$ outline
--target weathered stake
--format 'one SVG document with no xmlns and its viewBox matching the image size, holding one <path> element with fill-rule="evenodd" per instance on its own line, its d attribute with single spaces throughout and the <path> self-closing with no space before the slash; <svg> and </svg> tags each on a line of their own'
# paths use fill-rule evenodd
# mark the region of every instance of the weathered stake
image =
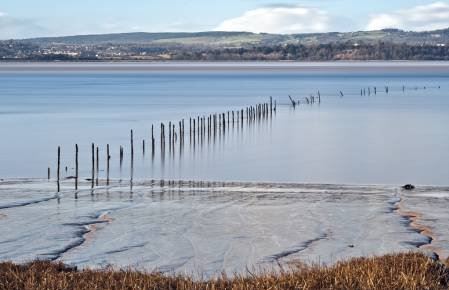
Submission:
<svg viewBox="0 0 449 290">
<path fill-rule="evenodd" d="M 131 159 L 135 158 L 134 157 L 134 145 L 133 134 L 133 130 L 131 130 L 130 135 L 131 152 Z"/>
<path fill-rule="evenodd" d="M 98 187 L 99 183 L 99 148 L 97 145 L 96 150 L 96 184 Z"/>
<path fill-rule="evenodd" d="M 109 187 L 110 171 L 110 157 L 111 159 L 110 152 L 110 148 L 108 143 L 107 145 L 107 158 L 106 156 L 107 160 L 107 184 Z"/>
<path fill-rule="evenodd" d="M 92 149 L 91 147 L 92 153 L 91 151 L 92 155 L 92 165 L 91 172 L 92 170 L 91 175 L 91 186 L 92 190 L 94 187 L 95 171 L 95 145 L 96 144 L 92 143 Z"/>
<path fill-rule="evenodd" d="M 78 188 L 79 169 L 78 154 L 79 156 L 78 144 L 76 144 L 75 147 L 75 190 L 79 189 Z"/>
<path fill-rule="evenodd" d="M 155 150 L 155 145 L 154 130 L 154 125 L 152 125 L 151 133 L 152 143 L 152 156 L 154 156 Z"/>
<path fill-rule="evenodd" d="M 57 163 L 57 192 L 60 192 L 60 163 L 61 151 L 60 146 L 58 146 L 58 150 Z"/>
</svg>

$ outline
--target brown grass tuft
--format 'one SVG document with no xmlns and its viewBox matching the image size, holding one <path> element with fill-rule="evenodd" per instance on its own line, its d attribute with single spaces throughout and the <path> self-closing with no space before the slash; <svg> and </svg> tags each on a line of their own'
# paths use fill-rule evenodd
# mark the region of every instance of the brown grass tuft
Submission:
<svg viewBox="0 0 449 290">
<path fill-rule="evenodd" d="M 10 263 L 0 263 L 0 289 L 87 289 L 212 289 L 323 289 L 447 289 L 449 285 L 449 268 L 442 263 L 430 259 L 422 254 L 414 253 L 407 253 L 371 258 L 359 258 L 339 263 L 328 267 L 297 265 L 295 269 L 279 273 L 271 273 L 254 276 L 250 275 L 231 278 L 222 278 L 206 281 L 196 281 L 188 277 L 178 276 L 167 276 L 157 273 L 144 273 L 136 271 L 90 270 L 84 270 L 78 271 L 62 264 L 38 261 L 25 265 L 17 265 Z"/>
</svg>

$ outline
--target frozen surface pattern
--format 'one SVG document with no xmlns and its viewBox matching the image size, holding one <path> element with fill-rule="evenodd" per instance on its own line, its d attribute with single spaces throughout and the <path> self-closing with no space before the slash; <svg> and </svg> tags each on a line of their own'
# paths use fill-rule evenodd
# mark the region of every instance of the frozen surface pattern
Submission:
<svg viewBox="0 0 449 290">
<path fill-rule="evenodd" d="M 21 262 L 37 258 L 59 260 L 79 266 L 100 267 L 111 265 L 118 267 L 135 267 L 141 269 L 212 276 L 223 271 L 244 273 L 248 269 L 271 269 L 298 259 L 307 262 L 331 263 L 344 258 L 412 250 L 431 242 L 432 250 L 441 255 L 449 250 L 448 243 L 447 209 L 449 189 L 441 187 L 422 187 L 410 193 L 393 186 L 364 186 L 214 182 L 163 182 L 159 181 L 135 182 L 131 188 L 129 182 L 114 181 L 109 187 L 98 187 L 92 193 L 88 183 L 82 184 L 75 198 L 72 181 L 64 181 L 61 194 L 55 194 L 55 183 L 39 180 L 13 180 L 0 182 L 0 259 Z M 432 229 L 433 240 L 416 230 L 404 212 L 419 213 L 420 223 Z M 428 252 L 430 246 L 421 248 Z"/>
</svg>

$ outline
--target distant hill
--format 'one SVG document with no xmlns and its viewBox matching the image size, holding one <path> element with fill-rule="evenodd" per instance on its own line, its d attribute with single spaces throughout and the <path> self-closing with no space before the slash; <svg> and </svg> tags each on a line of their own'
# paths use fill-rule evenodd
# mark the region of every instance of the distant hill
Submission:
<svg viewBox="0 0 449 290">
<path fill-rule="evenodd" d="M 202 45 L 209 41 L 225 41 L 233 42 L 233 38 L 244 39 L 249 39 L 257 36 L 256 34 L 243 32 L 209 32 L 187 33 L 180 32 L 170 33 L 155 33 L 138 32 L 134 33 L 125 33 L 109 34 L 87 35 L 69 36 L 59 37 L 51 37 L 28 39 L 23 40 L 41 45 L 56 44 L 79 45 L 121 44 L 138 44 L 142 45 L 160 43 L 193 43 L 197 41 L 198 44 Z M 261 37 L 257 37 L 258 41 Z"/>
<path fill-rule="evenodd" d="M 387 29 L 378 31 L 338 32 L 288 35 L 241 32 L 153 33 L 127 33 L 36 38 L 30 39 L 0 41 L 0 60 L 9 61 L 119 61 L 123 60 L 140 61 L 164 61 L 177 60 L 200 61 L 245 61 L 260 60 L 321 61 L 344 60 L 449 60 L 449 29 L 421 32 L 404 31 L 395 29 Z"/>
<path fill-rule="evenodd" d="M 233 47 L 237 46 L 260 45 L 291 44 L 301 44 L 305 45 L 318 44 L 341 43 L 348 41 L 370 43 L 382 41 L 396 43 L 404 43 L 412 45 L 429 44 L 444 44 L 449 43 L 449 29 L 439 30 L 424 32 L 410 32 L 394 29 L 384 29 L 386 30 L 372 31 L 346 32 L 344 33 L 335 32 L 325 33 L 303 34 L 280 35 L 276 34 L 258 34 L 246 32 L 209 32 L 187 33 L 178 32 L 174 33 L 147 33 L 143 32 L 131 33 L 69 36 L 61 37 L 48 37 L 22 40 L 40 45 L 53 45 L 57 44 L 74 45 L 78 45 L 133 44 L 159 46 L 181 45 L 196 46 L 228 46 Z"/>
</svg>

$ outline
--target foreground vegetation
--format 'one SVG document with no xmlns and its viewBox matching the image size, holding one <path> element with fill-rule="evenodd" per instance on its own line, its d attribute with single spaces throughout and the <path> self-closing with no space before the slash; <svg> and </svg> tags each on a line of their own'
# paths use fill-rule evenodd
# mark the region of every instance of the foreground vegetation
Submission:
<svg viewBox="0 0 449 290">
<path fill-rule="evenodd" d="M 116 271 L 112 270 L 101 270 L 97 271 L 89 270 L 77 270 L 63 265 L 46 262 L 35 262 L 25 265 L 17 265 L 10 263 L 0 263 L 0 289 L 449 289 L 449 268 L 442 263 L 433 260 L 421 254 L 409 253 L 372 258 L 360 258 L 338 263 L 333 266 L 327 267 L 296 265 L 292 270 L 279 273 L 271 273 L 256 275 L 249 274 L 232 278 L 223 277 L 218 279 L 206 281 L 196 281 L 190 278 L 181 276 L 167 276 L 157 273 L 145 273 L 127 270 Z"/>
</svg>

